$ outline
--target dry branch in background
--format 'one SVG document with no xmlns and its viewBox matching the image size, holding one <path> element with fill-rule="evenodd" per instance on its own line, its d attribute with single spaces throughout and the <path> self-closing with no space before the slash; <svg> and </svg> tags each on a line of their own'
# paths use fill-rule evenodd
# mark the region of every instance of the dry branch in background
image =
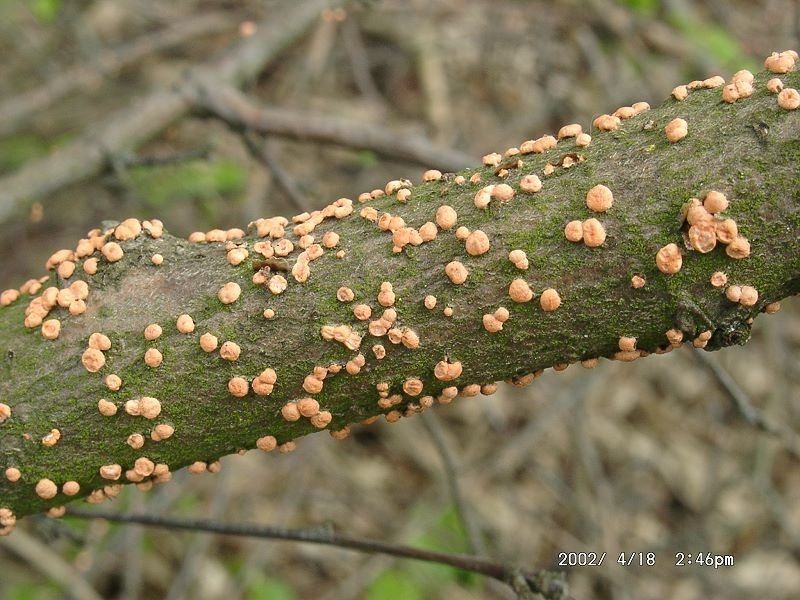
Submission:
<svg viewBox="0 0 800 600">
<path fill-rule="evenodd" d="M 381 553 L 397 557 L 449 565 L 467 571 L 480 574 L 512 586 L 519 599 L 544 600 L 570 600 L 562 574 L 556 574 L 546 571 L 525 571 L 515 566 L 503 564 L 475 556 L 440 552 L 361 538 L 336 533 L 326 528 L 304 529 L 293 529 L 282 527 L 268 527 L 250 524 L 228 524 L 206 519 L 186 519 L 148 515 L 124 515 L 107 511 L 89 511 L 72 509 L 67 513 L 72 517 L 93 519 L 98 518 L 119 523 L 136 524 L 173 530 L 199 531 L 218 534 L 327 545 L 373 554 Z"/>
<path fill-rule="evenodd" d="M 469 156 L 431 143 L 421 136 L 399 132 L 349 119 L 307 113 L 290 109 L 258 106 L 236 89 L 211 80 L 199 85 L 195 95 L 197 104 L 234 126 L 270 135 L 371 150 L 386 157 L 407 161 L 447 171 L 457 171 L 465 168 L 474 162 Z"/>
<path fill-rule="evenodd" d="M 0 221 L 5 221 L 25 202 L 36 197 L 43 197 L 64 187 L 100 173 L 113 157 L 126 154 L 157 134 L 169 125 L 187 114 L 193 107 L 189 98 L 198 78 L 211 78 L 221 83 L 237 86 L 253 78 L 288 45 L 294 41 L 316 21 L 322 10 L 331 5 L 332 0 L 307 0 L 294 3 L 278 19 L 268 18 L 257 26 L 257 35 L 241 40 L 216 59 L 189 69 L 184 81 L 171 90 L 156 90 L 134 101 L 131 106 L 124 108 L 91 127 L 76 139 L 57 149 L 47 156 L 30 162 L 16 172 L 0 178 Z"/>
<path fill-rule="evenodd" d="M 230 18 L 220 13 L 209 13 L 181 21 L 157 31 L 145 34 L 115 49 L 103 51 L 89 64 L 79 64 L 54 77 L 39 87 L 8 99 L 0 103 L 0 137 L 15 133 L 24 127 L 33 116 L 49 109 L 60 100 L 77 91 L 95 86 L 102 79 L 116 74 L 129 65 L 157 52 L 180 45 L 199 37 L 230 30 L 234 24 Z"/>
</svg>

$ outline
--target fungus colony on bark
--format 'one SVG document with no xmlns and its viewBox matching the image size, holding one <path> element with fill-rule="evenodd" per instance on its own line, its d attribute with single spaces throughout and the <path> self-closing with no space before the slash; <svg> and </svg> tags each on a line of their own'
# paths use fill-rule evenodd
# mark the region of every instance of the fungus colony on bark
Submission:
<svg viewBox="0 0 800 600">
<path fill-rule="evenodd" d="M 400 205 L 423 201 L 435 190 L 446 196 L 449 186 L 477 186 L 471 202 L 481 215 L 517 201 L 525 201 L 546 188 L 538 173 L 525 172 L 527 155 L 545 153 L 564 143 L 584 151 L 593 141 L 578 123 L 561 127 L 556 136 L 546 135 L 481 159 L 485 168 L 469 177 L 446 175 L 435 169 L 424 172 L 422 181 L 437 186 L 414 193 L 409 179 L 399 179 L 359 196 L 360 216 L 391 236 L 390 250 L 394 255 L 452 235 L 464 252 L 441 265 L 448 294 L 473 285 L 469 272 L 481 269 L 487 255 L 506 256 L 516 274 L 506 280 L 511 309 L 501 306 L 482 313 L 464 308 L 461 324 L 474 317 L 482 331 L 494 335 L 513 325 L 510 317 L 537 296 L 525 275 L 531 265 L 525 249 L 507 247 L 493 236 L 490 219 L 486 230 L 458 227 L 459 213 L 447 203 L 438 203 L 420 227 L 409 226 L 402 216 L 366 204 L 382 197 L 394 197 Z M 304 396 L 284 403 L 276 412 L 288 423 L 307 419 L 313 428 L 326 429 L 335 419 L 320 403 L 326 380 L 342 371 L 351 377 L 361 374 L 371 355 L 376 362 L 386 359 L 393 345 L 412 351 L 426 344 L 411 324 L 404 322 L 393 282 L 384 281 L 371 291 L 353 281 L 347 285 L 335 284 L 330 293 L 342 305 L 360 300 L 349 309 L 353 322 L 322 324 L 318 334 L 323 341 L 338 343 L 354 354 L 344 363 L 317 365 L 301 382 Z M 1 292 L 0 305 L 9 307 L 25 296 L 31 297 L 24 312 L 24 327 L 39 330 L 46 343 L 57 343 L 65 327 L 91 305 L 91 277 L 136 253 L 135 240 L 144 235 L 157 242 L 164 232 L 159 220 L 141 221 L 132 218 L 106 230 L 93 229 L 73 249 L 58 250 L 47 260 L 46 267 L 56 273 Z M 188 238 L 191 243 L 221 244 L 228 265 L 237 268 L 254 255 L 258 257 L 251 284 L 275 297 L 310 280 L 314 262 L 329 252 L 343 260 L 348 241 L 329 228 L 316 244 L 315 232 L 327 219 L 341 220 L 353 215 L 354 202 L 342 197 L 321 210 L 297 215 L 290 220 L 280 217 L 258 219 L 249 225 L 256 235 L 249 237 L 240 229 L 193 232 Z M 731 202 L 722 191 L 706 190 L 702 199 L 691 197 L 681 209 L 683 239 L 668 243 L 654 253 L 653 275 L 674 276 L 682 270 L 685 252 L 710 253 L 720 244 L 729 259 L 745 260 L 751 252 L 749 240 L 739 234 L 737 221 L 725 216 Z M 461 379 L 465 365 L 445 355 L 425 373 L 410 374 L 401 384 L 377 382 L 378 404 L 389 422 L 423 411 L 437 401 L 448 404 L 458 395 L 494 394 L 496 383 L 450 385 L 423 396 L 426 387 Z M 168 420 L 160 419 L 163 410 L 169 415 L 169 403 L 143 394 L 123 402 L 110 396 L 92 401 L 103 418 L 124 418 L 119 414 L 153 423 L 127 435 L 123 443 L 137 451 L 180 434 Z M 566 240 L 600 253 L 608 235 L 601 218 L 615 216 L 615 192 L 599 181 L 584 193 L 587 212 L 563 225 Z M 171 478 L 170 466 L 139 455 L 130 466 L 111 463 L 96 466 L 99 477 L 111 483 L 126 480 L 145 490 Z M 680 103 L 696 90 L 722 87 L 721 100 L 732 105 L 753 95 L 756 78 L 748 71 L 738 71 L 727 84 L 718 76 L 676 87 L 671 96 Z M 215 353 L 235 369 L 244 351 L 235 340 L 221 340 L 209 330 L 197 336 L 194 317 L 186 312 L 172 317 L 175 329 L 182 335 L 195 336 L 202 353 Z M 279 378 L 274 368 L 266 367 L 253 377 L 238 372 L 228 379 L 226 393 L 235 398 L 271 395 Z M 729 285 L 727 274 L 717 270 L 709 276 L 710 285 L 739 307 L 752 308 L 760 301 L 757 289 L 741 281 Z M 89 374 L 106 370 L 113 341 L 106 333 L 96 332 L 89 336 L 79 362 Z M 31 485 L 41 500 L 53 500 L 59 493 L 59 484 L 46 477 L 34 481 L 25 476 L 24 465 L 4 465 L 4 477 L 10 484 Z M 619 130 L 625 121 L 650 110 L 647 103 L 639 102 L 596 118 L 592 126 L 601 132 Z M 794 110 L 800 106 L 800 94 L 776 76 L 765 84 L 781 109 Z M 665 352 L 682 344 L 686 333 L 694 334 L 693 346 L 705 347 L 713 331 L 692 332 L 670 329 L 656 352 Z M 628 362 L 647 354 L 629 332 L 622 332 L 612 358 Z M 794 70 L 797 52 L 773 53 L 763 64 L 778 76 Z M 233 307 L 251 292 L 233 280 L 217 289 L 219 303 Z M 253 440 L 251 445 L 263 451 L 291 452 L 296 442 L 266 435 Z M 549 287 L 537 292 L 542 315 L 558 311 L 564 301 L 556 289 Z M 554 162 L 544 163 L 542 178 L 586 160 L 586 156 L 572 151 Z M 677 116 L 662 128 L 669 143 L 676 144 L 688 135 L 689 123 Z M 94 487 L 86 501 L 96 503 L 119 494 L 120 484 L 85 481 Z M 166 362 L 162 349 L 150 345 L 142 357 L 147 368 L 157 369 Z M 41 434 L 41 444 L 53 452 L 66 432 L 56 427 Z M 10 533 L 17 521 L 11 509 L 0 507 L 0 534 Z M 147 344 L 158 342 L 163 333 L 162 324 L 150 323 L 142 333 Z M 219 471 L 219 462 L 196 461 L 187 468 L 192 473 Z M 102 380 L 112 393 L 125 388 L 120 376 L 106 372 Z M 67 498 L 81 493 L 80 482 L 62 481 L 60 491 Z M 420 292 L 419 301 L 430 312 L 440 304 L 435 295 Z M 507 380 L 514 385 L 527 385 L 543 372 L 539 370 Z M 164 264 L 167 247 L 149 254 L 149 263 L 156 268 Z M 13 406 L 0 401 L 0 425 L 14 417 Z M 645 273 L 631 275 L 629 284 L 635 291 L 646 287 Z M 349 435 L 349 425 L 342 423 L 330 435 L 339 440 Z M 370 353 L 360 352 L 365 335 L 373 336 Z M 597 356 L 579 361 L 586 368 L 597 366 Z M 276 310 L 265 308 L 263 319 L 276 320 Z M 451 301 L 441 311 L 446 318 L 455 314 Z M 778 302 L 762 307 L 767 314 L 778 311 Z M 64 513 L 57 505 L 49 510 L 52 517 Z M 519 172 L 515 189 L 511 172 Z M 569 363 L 553 365 L 562 371 Z M 500 180 L 482 185 L 493 176 Z"/>
</svg>

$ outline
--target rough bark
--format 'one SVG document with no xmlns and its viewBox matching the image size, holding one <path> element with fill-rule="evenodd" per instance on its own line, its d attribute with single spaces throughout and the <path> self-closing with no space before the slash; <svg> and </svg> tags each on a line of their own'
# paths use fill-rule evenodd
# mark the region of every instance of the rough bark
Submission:
<svg viewBox="0 0 800 600">
<path fill-rule="evenodd" d="M 676 327 L 690 341 L 704 331 L 713 331 L 708 350 L 746 341 L 749 323 L 768 304 L 800 291 L 800 171 L 800 111 L 784 111 L 765 87 L 768 74 L 760 73 L 752 97 L 730 105 L 720 102 L 720 90 L 695 89 L 683 103 L 670 99 L 661 106 L 624 122 L 617 132 L 596 132 L 589 148 L 577 148 L 572 137 L 546 153 L 514 156 L 524 163 L 501 180 L 492 166 L 466 170 L 465 178 L 480 172 L 480 184 L 456 184 L 453 177 L 414 186 L 406 204 L 391 195 L 362 205 L 355 201 L 351 217 L 325 219 L 313 233 L 318 243 L 326 231 L 337 231 L 341 241 L 311 263 L 309 281 L 300 284 L 287 272 L 288 289 L 278 296 L 253 283 L 255 230 L 245 238 L 251 256 L 236 268 L 227 262 L 222 243 L 197 244 L 167 236 L 121 242 L 126 256 L 112 264 L 101 258 L 99 272 L 89 277 L 79 269 L 68 282 L 51 273 L 45 285 L 63 287 L 74 279 L 85 279 L 90 285 L 87 313 L 73 318 L 62 308 L 50 313 L 63 322 L 60 337 L 52 342 L 22 325 L 28 296 L 0 310 L 0 400 L 10 405 L 13 415 L 0 426 L 0 468 L 19 467 L 23 477 L 14 484 L 0 476 L 0 504 L 20 516 L 68 502 L 62 493 L 47 502 L 33 491 L 41 478 L 81 483 L 81 496 L 114 482 L 100 478 L 99 467 L 116 462 L 128 470 L 141 455 L 175 469 L 255 446 L 257 438 L 272 434 L 280 445 L 317 430 L 306 418 L 290 423 L 280 416 L 285 403 L 313 395 L 333 416 L 329 431 L 375 415 L 401 411 L 427 394 L 437 398 L 444 388 L 521 378 L 546 367 L 616 354 L 620 336 L 636 336 L 638 349 L 650 352 L 667 347 L 665 332 Z M 705 255 L 689 248 L 680 215 L 683 203 L 714 188 L 731 199 L 726 213 L 752 245 L 752 255 L 739 261 L 728 257 L 722 244 Z M 392 236 L 358 214 L 365 205 L 401 216 L 411 228 L 432 220 L 442 203 L 458 211 L 458 226 L 484 230 L 492 245 L 484 255 L 470 256 L 452 230 L 439 232 L 437 239 L 394 254 Z M 352 317 L 355 303 L 370 304 L 375 320 L 383 309 L 375 299 L 383 281 L 391 282 L 396 295 L 397 327 L 414 329 L 421 342 L 415 350 L 367 334 L 367 323 Z M 367 362 L 359 374 L 329 374 L 320 393 L 308 394 L 301 386 L 314 367 L 344 364 L 359 353 L 320 336 L 322 325 L 349 325 L 364 336 L 360 348 Z M 564 227 L 569 220 L 594 217 L 602 222 L 609 236 L 599 249 L 565 240 Z M 270 396 L 233 397 L 226 387 L 231 376 L 254 378 L 268 366 L 277 372 L 277 382 Z M 708 281 L 714 271 L 725 271 L 729 283 L 755 286 L 759 301 L 748 309 L 732 302 Z M 107 334 L 113 343 L 101 372 L 87 373 L 80 358 L 93 331 Z M 206 330 L 241 347 L 241 357 L 233 363 L 201 350 L 197 339 Z M 517 190 L 514 199 L 480 210 L 472 203 L 478 188 L 503 181 Z M 162 415 L 152 421 L 126 414 L 121 405 L 144 395 L 162 402 Z M 614 204 L 607 213 L 592 213 L 585 204 L 586 191 L 600 182 L 614 191 Z M 682 248 L 683 268 L 667 276 L 655 266 L 656 251 L 672 242 Z M 172 438 L 133 450 L 125 441 L 135 431 L 147 436 L 158 422 L 175 426 Z M 530 303 L 514 303 L 508 295 L 510 281 L 522 276 L 537 295 Z M 663 126 L 676 116 L 688 121 L 689 135 L 675 145 L 667 142 Z M 436 379 L 433 367 L 445 358 L 463 365 L 463 374 L 451 382 Z M 502 306 L 511 313 L 501 332 L 488 333 L 481 318 Z M 443 270 L 451 260 L 461 260 L 470 272 L 465 284 L 453 285 Z M 230 280 L 241 285 L 242 296 L 232 305 L 221 304 L 216 292 Z M 557 311 L 543 312 L 538 295 L 552 286 L 563 300 Z M 535 194 L 520 191 L 519 178 L 532 172 L 542 177 L 543 189 Z M 544 177 L 543 168 L 571 153 L 586 159 Z M 526 251 L 531 267 L 521 272 L 506 258 L 513 248 Z M 398 405 L 380 408 L 377 384 L 403 397 Z M 176 331 L 176 316 L 188 312 L 197 324 L 193 334 Z M 147 368 L 142 357 L 151 346 L 163 352 L 163 365 Z M 101 397 L 121 407 L 114 417 L 101 417 L 96 406 Z M 424 391 L 413 398 L 402 392 L 405 379 L 420 378 Z M 141 334 L 149 323 L 160 323 L 164 335 L 150 343 Z M 122 377 L 122 389 L 112 393 L 102 382 L 110 372 Z M 296 246 L 285 262 L 290 269 L 301 251 L 289 224 L 286 235 Z M 338 287 L 348 286 L 356 293 L 354 302 L 337 301 Z M 55 427 L 62 439 L 50 448 L 40 439 Z M 370 349 L 377 342 L 386 346 L 386 357 L 379 361 Z M 640 290 L 630 286 L 634 273 L 647 279 Z M 439 299 L 433 311 L 422 304 L 428 293 Z M 786 86 L 799 86 L 800 74 L 785 75 Z M 159 268 L 149 261 L 156 251 L 165 257 Z M 276 311 L 272 321 L 261 316 L 265 307 Z M 452 317 L 442 315 L 445 305 L 453 308 Z"/>
</svg>

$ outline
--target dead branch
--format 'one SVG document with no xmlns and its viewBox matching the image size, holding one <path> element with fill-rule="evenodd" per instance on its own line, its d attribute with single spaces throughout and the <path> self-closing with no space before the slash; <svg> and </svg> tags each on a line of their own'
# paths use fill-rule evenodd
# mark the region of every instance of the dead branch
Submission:
<svg viewBox="0 0 800 600">
<path fill-rule="evenodd" d="M 467 555 L 428 550 L 408 546 L 335 533 L 328 528 L 298 529 L 250 524 L 235 524 L 203 519 L 190 519 L 153 515 L 120 514 L 109 511 L 84 510 L 69 508 L 67 516 L 88 519 L 103 519 L 114 522 L 141 525 L 176 530 L 199 531 L 219 534 L 328 545 L 360 552 L 389 554 L 397 557 L 443 564 L 483 575 L 510 585 L 522 597 L 536 598 L 533 594 L 540 594 L 543 598 L 553 600 L 567 600 L 569 596 L 562 574 L 545 571 L 527 572 L 507 564 L 497 563 L 487 559 Z"/>
<path fill-rule="evenodd" d="M 189 70 L 183 82 L 171 90 L 156 90 L 137 100 L 132 105 L 112 114 L 91 127 L 75 140 L 55 150 L 45 157 L 30 162 L 13 174 L 0 178 L 0 222 L 7 220 L 19 207 L 32 198 L 41 198 L 62 188 L 99 173 L 107 166 L 109 157 L 128 153 L 139 145 L 157 134 L 170 124 L 188 113 L 192 107 L 191 97 L 197 86 L 197 81 L 212 78 L 227 85 L 237 86 L 254 77 L 288 45 L 304 32 L 334 0 L 307 0 L 294 4 L 280 15 L 280 19 L 268 18 L 258 25 L 256 34 L 238 42 L 217 58 Z"/>
<path fill-rule="evenodd" d="M 141 36 L 114 49 L 105 50 L 88 64 L 79 64 L 65 70 L 39 87 L 0 102 L 0 136 L 6 136 L 17 132 L 31 120 L 35 115 L 48 109 L 59 100 L 78 91 L 95 86 L 102 79 L 114 76 L 126 67 L 148 56 L 182 44 L 199 37 L 228 30 L 234 25 L 231 17 L 218 13 L 208 13 L 186 20 L 182 20 L 168 27 Z"/>
<path fill-rule="evenodd" d="M 261 133 L 297 139 L 371 150 L 381 155 L 447 171 L 458 171 L 473 163 L 474 159 L 465 154 L 432 144 L 423 137 L 339 117 L 307 114 L 303 112 L 284 108 L 257 106 L 253 101 L 233 87 L 221 85 L 213 81 L 206 81 L 196 91 L 195 99 L 198 105 L 234 126 L 253 130 Z"/>
</svg>

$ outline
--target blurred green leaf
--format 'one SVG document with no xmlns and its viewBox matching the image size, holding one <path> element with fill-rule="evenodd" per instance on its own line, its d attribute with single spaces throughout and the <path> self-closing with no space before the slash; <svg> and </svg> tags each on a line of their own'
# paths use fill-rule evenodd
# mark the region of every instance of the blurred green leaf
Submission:
<svg viewBox="0 0 800 600">
<path fill-rule="evenodd" d="M 655 14 L 659 6 L 658 0 L 622 0 L 621 4 L 629 8 L 638 13 L 649 16 Z"/>
<path fill-rule="evenodd" d="M 425 533 L 412 540 L 411 545 L 424 549 L 456 553 L 468 553 L 468 545 L 465 532 L 462 526 L 456 510 L 451 504 L 442 513 L 438 521 Z M 414 565 L 414 572 L 430 585 L 440 585 L 455 581 L 463 585 L 473 583 L 477 580 L 478 576 L 447 565 L 432 563 L 420 563 Z"/>
<path fill-rule="evenodd" d="M 246 595 L 246 600 L 296 600 L 297 596 L 289 585 L 280 579 L 257 574 L 253 579 L 247 588 Z"/>
<path fill-rule="evenodd" d="M 49 600 L 57 597 L 58 594 L 51 584 L 37 584 L 30 582 L 13 584 L 10 589 L 4 590 L 0 588 L 0 596 L 6 600 Z"/>
<path fill-rule="evenodd" d="M 180 164 L 151 167 L 134 167 L 127 172 L 128 182 L 146 205 L 157 208 L 169 203 L 184 201 L 200 201 L 217 199 L 221 195 L 230 194 L 234 195 L 243 191 L 246 181 L 245 169 L 235 163 L 227 161 L 212 162 L 199 160 Z"/>
<path fill-rule="evenodd" d="M 61 0 L 32 0 L 30 4 L 31 11 L 40 22 L 47 23 L 52 23 L 58 15 L 61 9 Z"/>
<path fill-rule="evenodd" d="M 372 583 L 367 590 L 365 596 L 365 600 L 422 600 L 426 597 L 423 591 L 410 575 L 398 570 L 386 570 L 379 575 Z"/>
<path fill-rule="evenodd" d="M 753 70 L 759 67 L 750 59 L 744 49 L 728 31 L 716 24 L 698 20 L 678 12 L 671 12 L 668 19 L 677 29 L 681 31 L 688 41 L 704 50 L 717 61 L 721 63 L 727 68 L 736 70 L 746 68 Z"/>
<path fill-rule="evenodd" d="M 380 160 L 376 153 L 370 150 L 362 150 L 355 153 L 355 164 L 362 169 L 366 169 L 374 167 L 379 164 Z"/>
<path fill-rule="evenodd" d="M 0 139 L 0 171 L 11 171 L 20 167 L 30 160 L 46 154 L 50 146 L 47 141 L 33 135 L 16 135 L 4 139 Z"/>
<path fill-rule="evenodd" d="M 371 585 L 365 597 L 368 600 L 383 600 L 429 598 L 436 596 L 437 590 L 453 584 L 468 588 L 480 585 L 480 576 L 451 566 L 430 562 L 415 561 L 401 563 L 401 566 L 384 571 Z M 409 541 L 410 546 L 423 549 L 454 553 L 468 553 L 468 545 L 465 533 L 455 508 L 451 505 L 444 510 L 439 518 L 428 530 Z M 429 506 L 423 506 L 419 509 L 429 511 L 436 510 Z"/>
</svg>

